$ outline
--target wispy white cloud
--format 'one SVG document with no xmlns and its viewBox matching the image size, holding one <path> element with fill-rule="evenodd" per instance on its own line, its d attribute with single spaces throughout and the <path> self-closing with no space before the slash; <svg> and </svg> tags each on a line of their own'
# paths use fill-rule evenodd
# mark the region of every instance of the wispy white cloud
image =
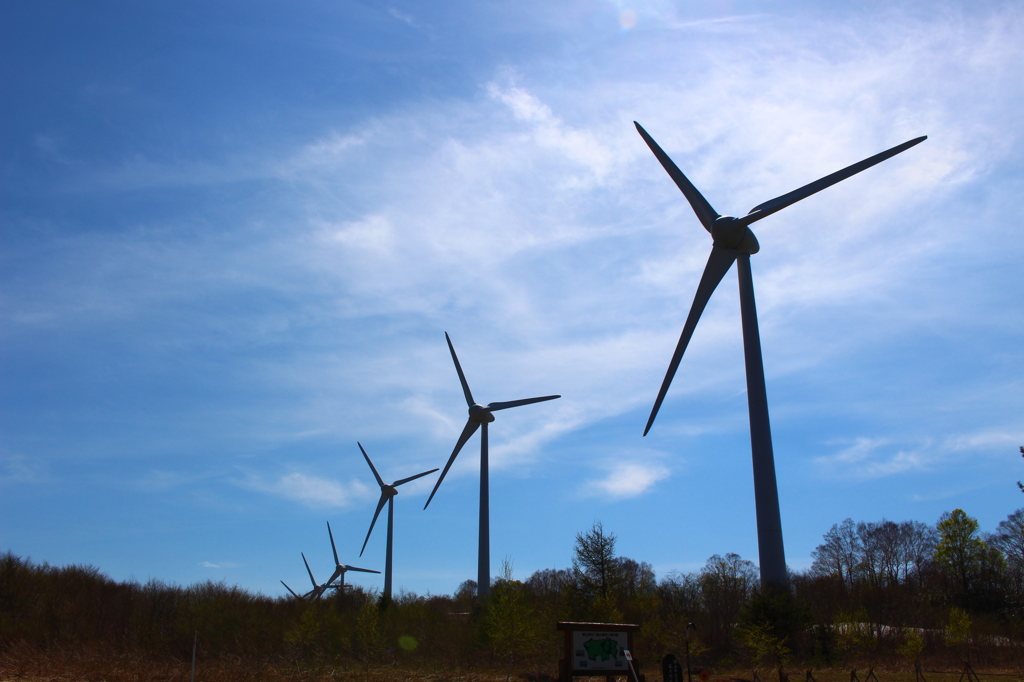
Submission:
<svg viewBox="0 0 1024 682">
<path fill-rule="evenodd" d="M 493 466 L 497 469 L 533 464 L 545 451 L 544 446 L 559 437 L 568 434 L 580 427 L 584 420 L 583 410 L 577 405 L 571 404 L 560 408 L 548 407 L 547 414 L 535 416 L 532 422 L 528 422 L 526 429 L 521 429 L 506 441 L 489 448 L 489 453 L 493 453 Z"/>
<path fill-rule="evenodd" d="M 1024 433 L 1008 429 L 1002 430 L 987 429 L 981 432 L 962 434 L 955 434 L 946 437 L 943 442 L 943 448 L 952 453 L 967 452 L 979 452 L 1004 450 L 1010 451 L 1024 439 Z"/>
<path fill-rule="evenodd" d="M 930 444 L 922 444 L 913 449 L 902 448 L 886 439 L 857 438 L 855 442 L 834 455 L 816 458 L 815 462 L 819 470 L 832 476 L 847 477 L 853 476 L 863 479 L 877 478 L 906 472 L 910 470 L 921 470 L 928 467 L 930 459 L 927 451 Z"/>
<path fill-rule="evenodd" d="M 37 483 L 49 480 L 51 477 L 44 462 L 32 459 L 24 455 L 4 452 L 0 452 L 0 484 L 16 484 Z"/>
<path fill-rule="evenodd" d="M 814 461 L 820 475 L 867 480 L 920 471 L 932 471 L 944 465 L 980 456 L 999 456 L 992 453 L 1011 452 L 1013 445 L 1021 439 L 1021 435 L 1006 431 L 987 430 L 976 433 L 950 434 L 935 438 L 925 438 L 912 442 L 898 441 L 891 437 L 868 438 L 860 437 L 833 454 L 816 457 Z"/>
<path fill-rule="evenodd" d="M 217 230 L 149 227 L 128 234 L 84 236 L 56 247 L 43 278 L 60 273 L 62 287 L 13 295 L 4 308 L 18 325 L 92 325 L 100 318 L 131 321 L 165 307 L 185 312 L 173 334 L 157 331 L 158 347 L 268 348 L 288 342 L 288 356 L 242 355 L 232 371 L 268 388 L 286 387 L 303 396 L 300 406 L 275 410 L 257 432 L 268 438 L 365 431 L 425 435 L 443 452 L 465 417 L 440 330 L 456 331 L 474 387 L 501 391 L 490 400 L 555 391 L 565 396 L 556 409 L 525 410 L 509 421 L 508 439 L 493 446 L 497 466 L 527 464 L 545 443 L 651 401 L 689 307 L 710 244 L 685 202 L 630 126 L 635 117 L 643 122 L 720 211 L 738 212 L 921 132 L 931 134 L 928 143 L 756 225 L 763 249 L 753 263 L 769 377 L 823 369 L 834 356 L 872 347 L 874 318 L 885 317 L 887 335 L 911 334 L 918 326 L 983 313 L 941 287 L 913 289 L 923 296 L 908 305 L 909 282 L 935 282 L 931 268 L 963 246 L 962 224 L 948 224 L 930 208 L 983 177 L 1019 144 L 1013 117 L 1023 93 L 1008 86 L 1024 52 L 1020 12 L 1010 6 L 953 21 L 947 14 L 851 26 L 760 17 L 722 23 L 740 33 L 752 20 L 772 25 L 731 50 L 694 50 L 700 65 L 659 57 L 678 49 L 678 33 L 651 31 L 645 52 L 611 52 L 607 62 L 579 68 L 572 80 L 552 80 L 526 58 L 484 80 L 479 99 L 433 100 L 328 131 L 276 159 L 219 167 L 129 159 L 106 175 L 106 184 L 175 181 L 214 185 L 247 175 L 283 184 L 287 199 L 254 205 Z M 712 299 L 668 398 L 735 391 L 744 371 L 731 352 L 739 337 L 732 274 Z M 902 446 L 882 457 L 887 445 L 848 447 L 833 459 L 878 475 L 923 468 L 932 460 L 896 435 Z M 354 494 L 349 485 L 298 476 L 265 484 L 287 498 L 333 504 Z M 808 331 L 823 310 L 835 311 L 825 340 Z M 631 6 L 641 16 L 671 17 L 668 4 Z M 977 240 L 992 239 L 997 220 L 971 228 Z M 334 344 L 376 330 L 371 342 Z"/>
<path fill-rule="evenodd" d="M 634 452 L 597 465 L 606 472 L 603 477 L 584 481 L 577 492 L 584 497 L 599 497 L 618 500 L 636 497 L 647 491 L 660 481 L 669 477 L 672 471 L 658 460 L 661 458 L 648 456 L 639 458 Z"/>
<path fill-rule="evenodd" d="M 267 480 L 255 474 L 251 474 L 237 483 L 250 489 L 283 497 L 313 507 L 326 507 L 343 508 L 372 499 L 374 495 L 361 481 L 354 479 L 346 483 L 296 472 L 292 472 L 271 480 Z"/>
<path fill-rule="evenodd" d="M 188 472 L 163 470 L 157 469 L 148 472 L 133 482 L 134 487 L 146 491 L 157 491 L 161 492 L 195 485 L 200 482 L 211 478 L 212 474 L 208 472 Z"/>
<path fill-rule="evenodd" d="M 600 184 L 614 163 L 612 150 L 591 130 L 579 129 L 567 125 L 553 113 L 550 107 L 542 102 L 538 97 L 516 84 L 516 74 L 509 73 L 499 82 L 493 81 L 487 85 L 488 94 L 494 99 L 506 105 L 517 120 L 530 125 L 532 134 L 532 144 L 542 151 L 563 156 L 590 171 L 592 181 L 588 182 L 576 175 L 560 181 L 558 188 L 563 189 L 589 184 Z"/>
<path fill-rule="evenodd" d="M 624 29 L 633 29 L 640 20 L 643 27 L 654 30 L 665 28 L 677 30 L 702 30 L 706 31 L 723 30 L 736 31 L 734 26 L 722 26 L 767 17 L 762 14 L 713 16 L 697 19 L 679 17 L 681 6 L 667 0 L 609 0 L 608 4 L 618 12 L 620 26 Z M 687 6 L 687 10 L 693 9 Z"/>
<path fill-rule="evenodd" d="M 338 163 L 339 159 L 344 158 L 352 152 L 367 145 L 371 141 L 372 132 L 367 129 L 357 133 L 343 134 L 333 131 L 324 136 L 305 145 L 288 158 L 273 165 L 274 173 L 286 178 L 300 172 L 308 175 L 309 172 L 323 166 L 330 166 Z"/>
<path fill-rule="evenodd" d="M 226 569 L 237 568 L 239 564 L 232 562 L 216 562 L 204 561 L 199 564 L 202 568 L 215 569 Z"/>
<path fill-rule="evenodd" d="M 388 14 L 394 18 L 412 27 L 417 28 L 419 27 L 413 16 L 409 13 L 403 12 L 393 7 L 388 9 Z"/>
</svg>

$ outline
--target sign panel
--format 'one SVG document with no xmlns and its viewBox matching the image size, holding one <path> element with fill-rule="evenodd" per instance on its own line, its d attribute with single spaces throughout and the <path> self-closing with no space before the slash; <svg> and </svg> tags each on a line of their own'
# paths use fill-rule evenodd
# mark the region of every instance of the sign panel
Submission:
<svg viewBox="0 0 1024 682">
<path fill-rule="evenodd" d="M 624 671 L 628 669 L 627 660 L 625 652 L 628 646 L 628 632 L 624 631 L 586 630 L 577 630 L 572 632 L 572 669 L 579 671 L 594 671 L 598 673 L 603 673 L 607 671 Z"/>
</svg>

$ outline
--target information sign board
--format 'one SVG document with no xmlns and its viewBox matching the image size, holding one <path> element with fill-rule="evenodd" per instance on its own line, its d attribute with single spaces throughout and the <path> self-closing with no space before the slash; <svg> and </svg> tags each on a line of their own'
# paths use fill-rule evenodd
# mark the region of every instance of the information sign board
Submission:
<svg viewBox="0 0 1024 682">
<path fill-rule="evenodd" d="M 628 668 L 624 651 L 629 646 L 627 632 L 623 631 L 595 630 L 578 630 L 573 632 L 572 640 L 573 646 L 573 669 L 578 670 L 586 670 L 601 673 L 609 671 L 623 671 Z"/>
<path fill-rule="evenodd" d="M 556 627 L 565 632 L 565 656 L 560 662 L 559 679 L 567 682 L 575 676 L 630 676 L 630 663 L 627 653 L 632 647 L 633 633 L 639 629 L 639 625 L 630 624 L 559 622 Z M 635 678 L 638 671 L 634 670 L 632 676 Z M 638 679 L 642 682 L 644 676 L 640 675 Z M 633 668 L 638 667 L 634 661 Z"/>
</svg>

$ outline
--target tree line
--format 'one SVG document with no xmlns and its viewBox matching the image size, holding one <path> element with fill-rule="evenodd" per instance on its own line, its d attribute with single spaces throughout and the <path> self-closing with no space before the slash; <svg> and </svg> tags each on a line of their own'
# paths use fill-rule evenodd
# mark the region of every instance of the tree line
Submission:
<svg viewBox="0 0 1024 682">
<path fill-rule="evenodd" d="M 486 603 L 476 601 L 476 582 L 466 580 L 453 595 L 420 596 L 403 592 L 385 604 L 378 593 L 353 586 L 317 601 L 267 597 L 214 581 L 183 587 L 161 583 L 116 582 L 88 566 L 51 567 L 7 554 L 0 556 L 0 669 L 14 669 L 42 656 L 85 651 L 111 659 L 132 657 L 186 664 L 191 659 L 194 634 L 198 633 L 198 659 L 263 669 L 306 669 L 327 666 L 356 669 L 390 666 L 463 672 L 480 669 L 553 672 L 563 644 L 556 621 L 630 622 L 641 625 L 634 652 L 652 671 L 665 653 L 682 654 L 690 622 L 689 648 L 695 667 L 731 669 L 755 666 L 847 667 L 863 663 L 910 666 L 921 659 L 951 665 L 966 659 L 978 666 L 1018 666 L 1024 658 L 1024 509 L 1016 511 L 988 534 L 962 509 L 944 514 L 933 527 L 917 521 L 840 522 L 831 527 L 813 553 L 809 571 L 791 573 L 789 592 L 761 591 L 756 565 L 736 554 L 713 555 L 699 571 L 670 573 L 658 580 L 650 564 L 615 554 L 615 536 L 599 522 L 577 535 L 570 568 L 539 570 L 523 580 L 515 579 L 513 561 L 505 560 Z"/>
</svg>

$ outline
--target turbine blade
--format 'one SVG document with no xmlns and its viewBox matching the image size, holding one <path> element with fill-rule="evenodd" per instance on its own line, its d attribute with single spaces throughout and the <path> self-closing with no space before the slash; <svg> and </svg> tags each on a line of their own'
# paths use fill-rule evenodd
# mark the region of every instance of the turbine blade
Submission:
<svg viewBox="0 0 1024 682">
<path fill-rule="evenodd" d="M 687 199 L 702 225 L 710 234 L 712 224 L 719 215 L 662 149 L 650 136 L 638 122 L 634 121 L 636 128 L 647 144 L 678 187 Z"/>
<path fill-rule="evenodd" d="M 303 553 L 301 553 L 304 562 L 312 584 L 313 584 L 314 588 L 318 587 L 318 586 L 312 573 L 308 563 Z"/>
<path fill-rule="evenodd" d="M 894 156 L 926 140 L 928 136 L 921 136 L 887 150 L 861 161 L 790 192 L 756 206 L 745 216 L 737 221 L 745 226 L 776 212 Z"/>
<path fill-rule="evenodd" d="M 646 436 L 651 427 L 663 401 L 699 319 L 713 292 L 731 266 L 737 256 L 737 251 L 713 246 L 679 340 L 655 402 L 643 435 Z"/>
<path fill-rule="evenodd" d="M 289 593 L 290 593 L 297 599 L 301 599 L 301 597 L 296 593 L 282 580 L 281 583 L 285 586 Z"/>
<path fill-rule="evenodd" d="M 348 571 L 354 571 L 372 573 L 380 574 L 381 572 L 377 570 L 368 569 L 355 567 L 354 566 L 346 565 L 344 568 Z"/>
<path fill-rule="evenodd" d="M 391 484 L 396 487 L 403 484 L 419 478 L 434 472 L 438 470 L 438 468 L 435 468 L 416 475 L 398 480 Z"/>
<path fill-rule="evenodd" d="M 340 565 L 340 563 L 336 549 L 335 543 L 329 522 L 328 520 L 327 525 L 331 542 L 332 550 L 336 565 Z M 332 581 L 329 580 L 328 583 Z"/>
<path fill-rule="evenodd" d="M 383 487 L 385 485 L 371 461 L 365 450 L 358 441 L 357 443 L 363 455 L 370 467 L 379 485 L 379 486 Z"/>
<path fill-rule="evenodd" d="M 452 453 L 434 487 L 424 507 L 426 509 L 439 487 L 458 454 L 464 445 L 480 426 L 480 422 L 472 421 L 468 421 Z"/>
<path fill-rule="evenodd" d="M 372 520 L 364 543 L 360 552 L 360 556 L 362 556 L 373 529 L 376 521 L 388 498 L 383 492 L 377 506 L 375 513 Z"/>
<path fill-rule="evenodd" d="M 445 332 L 446 339 L 462 386 L 467 403 L 467 406 L 472 406 L 475 402 L 472 396 L 471 392 L 451 341 L 449 335 Z"/>
<path fill-rule="evenodd" d="M 561 397 L 560 395 L 552 395 L 550 396 L 546 396 L 503 402 L 493 402 L 488 404 L 487 407 L 488 411 L 497 411 L 519 406 L 557 399 Z"/>
</svg>

